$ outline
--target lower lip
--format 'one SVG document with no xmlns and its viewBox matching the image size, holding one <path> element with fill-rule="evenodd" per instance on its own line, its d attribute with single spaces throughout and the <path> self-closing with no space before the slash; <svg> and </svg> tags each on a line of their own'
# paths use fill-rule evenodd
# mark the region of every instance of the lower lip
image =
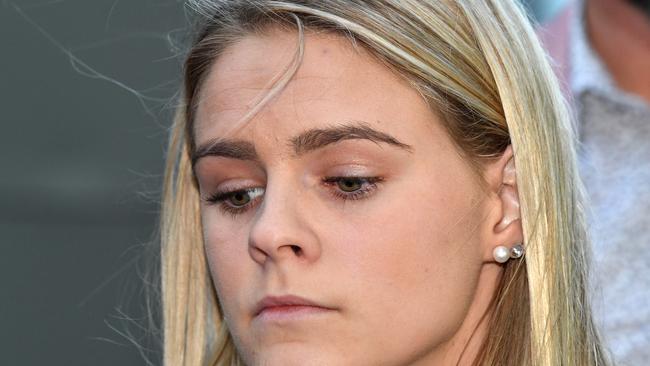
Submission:
<svg viewBox="0 0 650 366">
<path fill-rule="evenodd" d="M 259 320 L 272 322 L 275 321 L 289 321 L 298 320 L 319 315 L 325 314 L 332 311 L 332 309 L 314 306 L 298 305 L 287 305 L 285 306 L 275 306 L 266 308 L 256 316 Z"/>
</svg>

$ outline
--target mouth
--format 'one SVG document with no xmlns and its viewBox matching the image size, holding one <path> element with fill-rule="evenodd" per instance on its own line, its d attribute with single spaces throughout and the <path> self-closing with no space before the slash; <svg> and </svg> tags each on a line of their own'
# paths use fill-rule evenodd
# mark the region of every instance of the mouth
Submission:
<svg viewBox="0 0 650 366">
<path fill-rule="evenodd" d="M 293 318 L 300 316 L 331 311 L 335 309 L 311 300 L 297 296 L 291 295 L 287 295 L 283 296 L 266 296 L 260 301 L 258 303 L 254 311 L 254 317 L 260 317 L 277 319 L 288 318 Z"/>
</svg>

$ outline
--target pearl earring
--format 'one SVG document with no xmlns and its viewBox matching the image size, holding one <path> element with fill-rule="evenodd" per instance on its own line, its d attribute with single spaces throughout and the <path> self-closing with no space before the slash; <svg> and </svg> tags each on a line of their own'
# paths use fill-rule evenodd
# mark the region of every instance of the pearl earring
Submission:
<svg viewBox="0 0 650 366">
<path fill-rule="evenodd" d="M 507 262 L 510 257 L 510 250 L 505 246 L 497 246 L 493 251 L 493 256 L 496 262 L 500 263 L 504 263 Z"/>
<path fill-rule="evenodd" d="M 496 262 L 503 263 L 507 262 L 510 258 L 517 259 L 522 257 L 524 253 L 524 248 L 521 244 L 517 244 L 511 249 L 505 246 L 497 246 L 493 251 L 493 256 Z"/>
</svg>

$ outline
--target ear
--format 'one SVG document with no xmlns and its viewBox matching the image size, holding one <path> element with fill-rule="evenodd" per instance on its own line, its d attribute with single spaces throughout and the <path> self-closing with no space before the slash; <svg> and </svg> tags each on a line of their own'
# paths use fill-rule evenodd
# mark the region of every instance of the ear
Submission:
<svg viewBox="0 0 650 366">
<path fill-rule="evenodd" d="M 501 156 L 496 160 L 488 164 L 485 171 L 485 176 L 489 191 L 487 221 L 483 260 L 490 262 L 495 262 L 493 251 L 497 246 L 504 246 L 511 248 L 517 244 L 523 244 L 523 232 L 521 221 L 519 198 L 517 187 L 516 171 L 512 146 L 510 144 Z"/>
</svg>

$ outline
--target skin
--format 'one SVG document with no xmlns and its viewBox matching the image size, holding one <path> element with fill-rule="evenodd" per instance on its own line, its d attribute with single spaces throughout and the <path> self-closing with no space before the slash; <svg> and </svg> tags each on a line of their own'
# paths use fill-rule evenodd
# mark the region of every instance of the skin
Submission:
<svg viewBox="0 0 650 366">
<path fill-rule="evenodd" d="M 260 36 L 249 36 L 229 47 L 214 64 L 202 88 L 195 127 L 196 142 L 199 146 L 218 138 L 247 140 L 255 145 L 260 162 L 212 156 L 199 159 L 195 168 L 202 198 L 201 209 L 206 254 L 225 320 L 239 352 L 247 365 L 428 365 L 469 364 L 486 330 L 481 320 L 503 268 L 492 259 L 493 247 L 522 242 L 511 148 L 485 167 L 485 187 L 454 146 L 437 117 L 407 83 L 363 51 L 353 49 L 345 39 L 336 36 L 306 33 L 305 58 L 296 75 L 283 91 L 243 126 L 234 128 L 261 94 L 268 90 L 268 82 L 290 62 L 298 34 L 277 29 Z M 359 139 L 346 139 L 296 157 L 286 141 L 304 130 L 327 127 L 351 121 L 362 121 L 412 147 L 411 152 L 386 143 Z M 262 322 L 252 314 L 256 303 L 265 296 L 287 294 L 309 298 L 334 310 L 286 322 Z M 324 184 L 322 178 L 332 176 L 379 176 L 384 179 L 364 198 L 343 201 L 333 192 L 344 192 L 339 184 Z M 251 188 L 262 194 L 248 203 L 248 210 L 234 216 L 223 210 L 223 206 L 240 204 L 239 197 L 216 203 L 207 202 L 216 191 Z"/>
</svg>

